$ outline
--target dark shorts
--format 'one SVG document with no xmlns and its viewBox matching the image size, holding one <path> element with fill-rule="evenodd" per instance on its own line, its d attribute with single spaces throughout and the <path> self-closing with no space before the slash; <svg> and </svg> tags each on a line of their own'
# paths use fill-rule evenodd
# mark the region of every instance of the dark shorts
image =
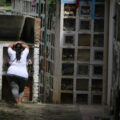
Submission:
<svg viewBox="0 0 120 120">
<path fill-rule="evenodd" d="M 11 88 L 12 93 L 14 97 L 14 98 L 23 97 L 24 93 L 24 88 L 26 84 L 28 79 L 26 79 L 26 78 L 14 75 L 7 75 L 7 79 L 9 84 Z"/>
<path fill-rule="evenodd" d="M 22 81 L 27 81 L 28 79 L 20 76 L 9 74 L 7 76 L 7 80 L 11 80 L 10 81 L 14 79 L 16 82 L 16 78 L 19 82 L 20 79 L 20 81 L 24 80 Z"/>
<path fill-rule="evenodd" d="M 7 75 L 8 84 L 9 83 L 11 83 L 13 81 L 20 86 L 23 86 L 23 88 L 26 84 L 28 80 L 28 79 L 20 76 L 14 75 Z"/>
</svg>

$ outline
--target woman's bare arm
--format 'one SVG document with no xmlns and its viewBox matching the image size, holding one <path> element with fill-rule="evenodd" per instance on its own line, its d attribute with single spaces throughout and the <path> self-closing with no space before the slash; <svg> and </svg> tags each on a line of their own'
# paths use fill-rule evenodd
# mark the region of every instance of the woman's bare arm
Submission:
<svg viewBox="0 0 120 120">
<path fill-rule="evenodd" d="M 29 46 L 27 44 L 23 43 L 22 46 L 24 48 L 28 48 L 29 50 Z"/>
<path fill-rule="evenodd" d="M 8 47 L 8 48 L 12 48 L 13 50 L 13 48 L 17 43 L 21 43 L 23 48 L 28 48 L 29 50 L 29 46 L 22 41 L 16 41 L 18 42 L 11 43 Z"/>
<path fill-rule="evenodd" d="M 12 43 L 8 46 L 8 48 L 12 48 L 12 50 L 15 44 L 15 43 L 16 42 Z"/>
</svg>

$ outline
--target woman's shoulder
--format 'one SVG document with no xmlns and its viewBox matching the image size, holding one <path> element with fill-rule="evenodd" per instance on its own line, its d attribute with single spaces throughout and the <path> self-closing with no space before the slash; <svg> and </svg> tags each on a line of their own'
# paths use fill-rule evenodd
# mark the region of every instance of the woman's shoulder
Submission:
<svg viewBox="0 0 120 120">
<path fill-rule="evenodd" d="M 24 54 L 28 54 L 29 53 L 29 49 L 27 48 L 26 47 L 23 51 Z"/>
<path fill-rule="evenodd" d="M 15 53 L 15 52 L 12 48 L 8 48 L 8 53 L 13 54 L 11 53 Z"/>
</svg>

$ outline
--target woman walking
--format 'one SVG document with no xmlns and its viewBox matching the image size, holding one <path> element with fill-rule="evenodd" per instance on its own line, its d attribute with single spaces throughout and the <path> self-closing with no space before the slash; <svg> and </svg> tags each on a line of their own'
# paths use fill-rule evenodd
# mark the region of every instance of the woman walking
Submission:
<svg viewBox="0 0 120 120">
<path fill-rule="evenodd" d="M 16 42 L 15 42 L 9 45 L 8 48 L 8 54 L 10 58 L 10 67 L 8 68 L 7 75 L 8 81 L 10 85 L 13 96 L 15 100 L 16 104 L 21 104 L 22 100 L 22 98 L 24 95 L 24 88 L 26 83 L 28 79 L 28 75 L 26 63 L 27 61 L 27 57 L 29 53 L 29 46 L 22 42 L 23 41 L 18 41 Z"/>
</svg>

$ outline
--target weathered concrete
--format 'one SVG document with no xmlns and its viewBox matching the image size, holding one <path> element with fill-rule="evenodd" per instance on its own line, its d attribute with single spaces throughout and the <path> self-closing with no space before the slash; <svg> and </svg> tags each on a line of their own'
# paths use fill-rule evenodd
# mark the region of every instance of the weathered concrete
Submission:
<svg viewBox="0 0 120 120">
<path fill-rule="evenodd" d="M 96 118 L 102 114 L 104 107 L 102 106 L 87 106 L 71 105 L 67 105 L 49 104 L 23 104 L 20 106 L 16 106 L 4 104 L 0 104 L 0 113 L 1 111 L 5 114 L 1 115 L 0 114 L 0 119 L 5 120 L 12 120 L 10 119 L 19 120 L 51 120 L 97 120 Z"/>
</svg>

